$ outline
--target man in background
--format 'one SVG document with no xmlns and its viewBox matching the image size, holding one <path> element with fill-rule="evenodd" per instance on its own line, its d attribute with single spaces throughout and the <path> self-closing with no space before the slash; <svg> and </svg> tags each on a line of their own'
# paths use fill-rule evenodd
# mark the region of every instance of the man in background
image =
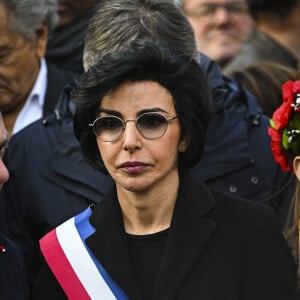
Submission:
<svg viewBox="0 0 300 300">
<path fill-rule="evenodd" d="M 300 56 L 300 0 L 247 0 L 249 12 L 253 19 L 255 24 L 255 28 L 247 41 L 241 48 L 238 54 L 226 67 L 223 71 L 228 75 L 232 74 L 237 70 L 241 70 L 250 65 L 262 62 L 271 62 L 280 64 L 290 68 L 297 69 Z"/>
<path fill-rule="evenodd" d="M 228 62 L 236 55 L 242 45 L 246 40 L 252 28 L 252 21 L 248 13 L 246 0 L 177 0 L 183 11 L 187 17 L 194 30 L 197 44 L 198 50 L 202 52 L 217 62 L 221 68 L 225 67 Z"/>
<path fill-rule="evenodd" d="M 65 83 L 73 78 L 64 72 L 57 70 L 53 67 L 47 64 L 44 57 L 46 49 L 48 35 L 48 31 L 51 31 L 55 25 L 57 20 L 56 7 L 56 0 L 0 0 L 0 108 L 2 112 L 5 125 L 8 131 L 9 136 L 14 134 L 34 121 L 53 111 L 61 91 Z"/>
</svg>

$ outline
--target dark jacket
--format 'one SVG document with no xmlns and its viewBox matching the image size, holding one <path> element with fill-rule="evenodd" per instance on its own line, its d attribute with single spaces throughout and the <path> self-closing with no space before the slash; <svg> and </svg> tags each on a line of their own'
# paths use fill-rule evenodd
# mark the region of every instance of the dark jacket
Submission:
<svg viewBox="0 0 300 300">
<path fill-rule="evenodd" d="M 247 92 L 235 81 L 225 76 L 221 76 L 219 68 L 213 61 L 202 55 L 201 60 L 201 65 L 209 76 L 209 81 L 213 94 L 214 115 L 208 129 L 207 140 L 202 159 L 192 171 L 196 178 L 204 181 L 211 187 L 217 188 L 228 193 L 237 195 L 253 201 L 263 203 L 274 208 L 283 226 L 285 221 L 292 193 L 292 184 L 290 174 L 282 172 L 278 164 L 274 162 L 270 144 L 270 138 L 266 130 L 269 125 L 269 119 L 262 114 L 262 110 L 253 96 Z"/>
<path fill-rule="evenodd" d="M 10 177 L 0 193 L 1 202 L 0 227 L 15 240 L 23 250 L 28 271 L 28 275 L 30 286 L 39 271 L 39 264 L 40 256 L 38 246 L 38 240 L 47 232 L 91 204 L 99 202 L 104 194 L 111 186 L 112 181 L 110 177 L 101 174 L 90 167 L 83 161 L 78 142 L 73 134 L 72 105 L 67 98 L 63 97 L 59 103 L 56 111 L 45 118 L 31 124 L 11 138 L 4 160 L 10 173 Z"/>
<path fill-rule="evenodd" d="M 26 275 L 23 257 L 22 253 L 18 247 L 14 243 L 1 233 L 0 234 L 0 300 L 23 300 L 28 298 L 28 289 L 26 281 Z"/>
<path fill-rule="evenodd" d="M 299 68 L 298 67 L 298 61 L 296 57 L 287 49 L 281 44 L 276 41 L 270 36 L 266 34 L 258 29 L 255 29 L 250 35 L 248 41 L 242 45 L 240 51 L 228 65 L 223 69 L 223 73 L 227 75 L 231 75 L 235 71 L 240 70 L 251 64 L 258 63 L 261 61 L 278 63 L 285 66 L 295 69 Z"/>
<path fill-rule="evenodd" d="M 60 97 L 61 93 L 63 89 L 66 84 L 71 82 L 74 80 L 74 76 L 72 73 L 61 70 L 55 66 L 50 63 L 47 62 L 47 66 L 48 70 L 47 79 L 48 79 L 46 92 L 44 105 L 43 108 L 43 116 L 45 116 L 53 112 L 55 108 Z"/>
<path fill-rule="evenodd" d="M 210 190 L 203 184 L 186 179 L 181 181 L 179 193 L 165 247 L 154 285 L 152 296 L 146 299 L 173 300 L 177 299 L 232 300 L 298 300 L 296 284 L 296 269 L 290 253 L 277 222 L 274 212 L 262 206 L 214 190 Z M 88 247 L 109 274 L 123 290 L 131 300 L 144 299 L 140 295 L 138 286 L 133 272 L 124 231 L 122 217 L 115 190 L 95 208 L 90 218 L 90 222 L 96 230 L 86 241 Z M 32 299 L 67 299 L 48 267 L 44 266 Z"/>
<path fill-rule="evenodd" d="M 78 213 L 92 203 L 100 202 L 103 196 L 111 186 L 112 179 L 93 170 L 84 163 L 81 154 L 79 144 L 73 133 L 72 112 L 72 105 L 69 100 L 70 87 L 68 87 L 62 97 L 55 113 L 33 124 L 14 135 L 9 144 L 4 160 L 10 172 L 10 178 L 0 193 L 0 202 L 3 207 L 0 213 L 0 226 L 23 248 L 31 284 L 39 271 L 39 261 L 38 240 L 47 232 L 72 216 Z M 283 207 L 289 203 L 289 197 L 283 198 L 265 199 L 265 195 L 270 196 L 274 190 L 282 185 L 283 175 L 277 165 L 273 160 L 269 145 L 269 138 L 267 134 L 267 119 L 260 115 L 261 111 L 256 102 L 233 82 L 221 76 L 218 66 L 206 57 L 201 56 L 201 65 L 207 74 L 214 94 L 215 116 L 210 128 L 208 141 L 203 158 L 194 171 L 195 176 L 206 181 L 210 185 L 227 192 L 243 196 L 257 202 L 263 202 L 275 208 L 277 213 L 282 216 L 284 211 Z"/>
</svg>

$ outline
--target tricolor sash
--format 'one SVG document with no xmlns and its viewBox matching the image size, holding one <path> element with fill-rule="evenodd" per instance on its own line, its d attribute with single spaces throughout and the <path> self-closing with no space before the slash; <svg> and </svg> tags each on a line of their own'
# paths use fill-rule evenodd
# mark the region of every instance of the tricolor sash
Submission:
<svg viewBox="0 0 300 300">
<path fill-rule="evenodd" d="M 103 299 L 107 300 L 114 299 L 127 300 L 129 299 L 113 279 L 109 275 L 87 246 L 85 240 L 96 231 L 89 222 L 89 218 L 92 213 L 91 209 L 89 208 L 76 216 L 68 220 L 44 236 L 40 241 L 40 247 L 47 263 L 57 279 L 69 299 L 74 300 L 97 299 Z"/>
</svg>

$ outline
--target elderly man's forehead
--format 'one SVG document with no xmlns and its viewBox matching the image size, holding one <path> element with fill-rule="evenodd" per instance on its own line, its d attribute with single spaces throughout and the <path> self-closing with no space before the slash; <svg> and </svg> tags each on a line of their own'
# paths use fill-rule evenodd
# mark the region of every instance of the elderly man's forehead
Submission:
<svg viewBox="0 0 300 300">
<path fill-rule="evenodd" d="M 0 2 L 0 37 L 1 35 L 0 45 L 2 44 L 6 44 L 8 40 L 12 40 L 12 36 L 16 37 L 17 36 L 22 36 L 22 34 L 17 30 L 16 23 L 16 18 L 14 14 L 9 8 L 4 5 L 6 4 Z"/>
</svg>

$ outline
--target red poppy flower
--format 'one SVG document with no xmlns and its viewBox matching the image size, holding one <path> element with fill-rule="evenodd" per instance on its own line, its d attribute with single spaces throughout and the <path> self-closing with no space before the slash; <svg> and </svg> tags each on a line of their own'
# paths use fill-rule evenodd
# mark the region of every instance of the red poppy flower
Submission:
<svg viewBox="0 0 300 300">
<path fill-rule="evenodd" d="M 293 148 L 291 142 L 287 142 L 288 140 L 287 127 L 289 131 L 290 130 L 295 129 L 299 130 L 300 128 L 293 128 L 293 127 L 298 127 L 295 122 L 291 122 L 291 119 L 293 119 L 294 113 L 298 113 L 300 110 L 300 103 L 296 103 L 297 96 L 297 94 L 300 94 L 300 80 L 296 81 L 289 80 L 282 85 L 282 98 L 283 102 L 281 106 L 273 113 L 273 117 L 270 121 L 270 125 L 271 125 L 268 129 L 268 133 L 271 138 L 271 148 L 273 153 L 274 159 L 280 165 L 282 170 L 285 171 L 293 172 L 293 170 L 290 163 L 290 159 L 292 154 L 289 150 Z M 295 143 L 300 141 L 296 141 Z"/>
<path fill-rule="evenodd" d="M 275 124 L 277 129 L 282 129 L 286 127 L 290 118 L 291 113 L 293 108 L 289 105 L 287 103 L 283 103 L 274 113 L 272 118 Z"/>
<path fill-rule="evenodd" d="M 272 118 L 274 122 L 277 129 L 281 129 L 286 127 L 290 119 L 293 110 L 294 96 L 293 92 L 294 90 L 294 85 L 293 81 L 290 80 L 283 84 L 282 89 L 283 98 L 283 102 L 281 106 L 276 110 L 275 111 Z"/>
<path fill-rule="evenodd" d="M 280 166 L 283 171 L 291 171 L 287 157 L 285 153 L 285 151 L 282 146 L 282 133 L 279 131 L 275 129 L 270 126 L 268 129 L 268 132 L 271 138 L 271 148 L 273 153 L 274 159 Z"/>
</svg>

